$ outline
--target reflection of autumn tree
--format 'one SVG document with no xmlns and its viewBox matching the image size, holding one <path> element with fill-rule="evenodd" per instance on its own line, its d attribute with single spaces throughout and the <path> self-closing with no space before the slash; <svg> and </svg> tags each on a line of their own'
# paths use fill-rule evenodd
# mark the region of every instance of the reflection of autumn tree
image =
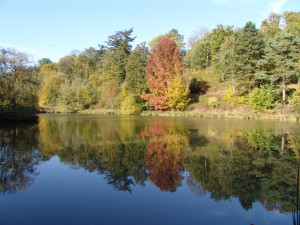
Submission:
<svg viewBox="0 0 300 225">
<path fill-rule="evenodd" d="M 147 153 L 145 157 L 145 161 L 147 165 L 149 172 L 150 180 L 163 191 L 175 191 L 181 180 L 182 179 L 179 173 L 179 169 L 181 168 L 181 164 L 180 155 L 175 155 L 172 151 L 163 140 L 155 138 L 151 139 L 147 146 Z"/>
<path fill-rule="evenodd" d="M 143 138 L 149 138 L 149 141 L 147 145 L 147 152 L 145 156 L 145 162 L 147 166 L 149 174 L 150 180 L 159 188 L 164 191 L 175 191 L 180 184 L 182 177 L 180 174 L 180 170 L 182 169 L 181 163 L 181 159 L 183 152 L 183 147 L 188 145 L 188 141 L 187 137 L 183 135 L 183 130 L 181 126 L 175 126 L 172 123 L 168 124 L 160 122 L 159 119 L 152 119 L 146 128 L 140 133 Z"/>
<path fill-rule="evenodd" d="M 28 125 L 24 124 L 20 126 L 8 126 L 0 128 L 0 193 L 14 193 L 18 191 L 27 189 L 30 184 L 34 182 L 35 176 L 37 175 L 36 166 L 40 160 L 40 153 L 36 149 L 37 144 L 36 140 L 36 136 L 37 130 L 35 125 Z"/>
</svg>

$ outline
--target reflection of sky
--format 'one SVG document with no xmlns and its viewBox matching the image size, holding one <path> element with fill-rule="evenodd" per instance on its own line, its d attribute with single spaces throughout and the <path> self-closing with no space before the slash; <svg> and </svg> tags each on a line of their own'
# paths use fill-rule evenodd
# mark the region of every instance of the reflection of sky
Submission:
<svg viewBox="0 0 300 225">
<path fill-rule="evenodd" d="M 219 224 L 255 224 L 274 225 L 291 224 L 292 220 L 291 214 L 281 214 L 276 211 L 266 211 L 260 203 L 253 204 L 253 209 L 245 212 L 236 198 L 231 198 L 231 201 L 224 201 L 216 202 L 209 198 L 209 194 L 200 197 L 190 191 L 190 189 L 186 183 L 186 179 L 182 181 L 182 185 L 173 193 L 162 192 L 148 180 L 145 187 L 137 186 L 132 187 L 132 193 L 120 191 L 115 191 L 112 186 L 108 185 L 102 176 L 98 175 L 96 172 L 90 173 L 81 169 L 70 169 L 69 165 L 60 163 L 58 157 L 54 157 L 38 167 L 39 175 L 34 184 L 30 186 L 28 190 L 12 195 L 5 195 L 1 196 L 0 207 L 1 215 L 0 220 L 0 224 L 40 225 L 55 224 L 140 224 L 176 224 L 180 225 L 185 224 L 202 224 L 206 225 Z"/>
</svg>

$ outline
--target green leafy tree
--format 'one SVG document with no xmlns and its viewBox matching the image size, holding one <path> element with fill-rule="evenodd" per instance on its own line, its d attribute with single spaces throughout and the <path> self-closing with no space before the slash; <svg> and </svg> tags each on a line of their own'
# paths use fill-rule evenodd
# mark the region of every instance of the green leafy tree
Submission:
<svg viewBox="0 0 300 225">
<path fill-rule="evenodd" d="M 208 42 L 209 40 L 211 50 L 211 54 L 212 58 L 219 50 L 223 42 L 225 41 L 226 37 L 227 37 L 233 34 L 233 27 L 231 26 L 217 25 L 217 28 L 213 29 L 207 36 Z"/>
<path fill-rule="evenodd" d="M 180 34 L 179 33 L 177 29 L 171 29 L 170 31 L 163 35 L 159 35 L 159 36 L 151 40 L 148 44 L 149 45 L 151 49 L 155 48 L 162 39 L 166 37 L 166 38 L 170 38 L 170 39 L 174 40 L 177 46 L 180 50 L 182 52 L 186 51 L 185 50 L 184 36 Z"/>
<path fill-rule="evenodd" d="M 283 13 L 284 20 L 284 24 L 285 26 L 284 28 L 285 32 L 291 33 L 297 37 L 299 37 L 300 33 L 300 12 L 287 12 Z"/>
<path fill-rule="evenodd" d="M 280 14 L 275 13 L 271 13 L 268 17 L 268 18 L 262 21 L 261 25 L 260 30 L 265 37 L 268 38 L 272 38 L 276 35 L 280 33 L 282 30 L 283 16 Z"/>
<path fill-rule="evenodd" d="M 227 37 L 224 42 L 221 46 L 219 52 L 215 56 L 215 63 L 216 61 L 215 67 L 216 71 L 220 74 L 220 80 L 222 81 L 226 81 L 231 80 L 232 85 L 235 90 L 236 83 L 235 81 L 233 65 L 234 51 L 235 35 L 231 36 Z"/>
<path fill-rule="evenodd" d="M 188 51 L 187 56 L 184 61 L 185 61 L 185 66 L 188 68 L 195 69 L 197 70 L 207 68 L 212 65 L 213 61 L 217 62 L 215 56 L 219 51 L 223 42 L 225 41 L 226 37 L 232 35 L 233 31 L 231 26 L 227 26 L 219 25 L 214 29 L 210 32 L 206 32 L 204 36 L 200 39 L 197 41 L 193 41 L 192 48 Z"/>
<path fill-rule="evenodd" d="M 43 58 L 39 60 L 38 61 L 39 67 L 40 67 L 45 64 L 47 64 L 54 63 L 48 58 Z"/>
<path fill-rule="evenodd" d="M 77 55 L 73 53 L 62 58 L 61 58 L 57 64 L 58 71 L 63 73 L 68 77 L 66 78 L 70 78 L 75 75 L 77 70 L 76 65 L 76 59 Z"/>
<path fill-rule="evenodd" d="M 26 53 L 20 52 L 12 48 L 2 48 L 1 46 L 0 51 L 0 103 L 5 105 L 10 106 L 15 110 L 18 105 L 23 106 L 37 106 L 37 94 L 38 82 L 36 74 L 32 67 L 30 67 L 30 62 Z"/>
<path fill-rule="evenodd" d="M 141 43 L 143 44 L 138 45 L 131 54 L 128 58 L 127 63 L 125 67 L 126 72 L 125 87 L 127 90 L 138 95 L 140 95 L 142 92 L 147 90 L 147 80 L 145 74 L 145 70 L 147 63 L 148 52 L 148 48 L 145 45 L 145 43 Z"/>
</svg>

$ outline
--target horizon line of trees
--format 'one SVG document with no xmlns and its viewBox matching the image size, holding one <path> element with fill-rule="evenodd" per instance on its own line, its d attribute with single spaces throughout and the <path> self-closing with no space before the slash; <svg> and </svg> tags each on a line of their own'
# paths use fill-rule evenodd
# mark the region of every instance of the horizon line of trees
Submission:
<svg viewBox="0 0 300 225">
<path fill-rule="evenodd" d="M 144 43 L 139 44 L 133 49 L 132 43 L 135 39 L 132 28 L 112 34 L 105 43 L 100 45 L 98 49 L 91 47 L 81 51 L 73 51 L 68 55 L 60 59 L 58 63 L 53 63 L 49 58 L 40 59 L 37 67 L 31 66 L 27 55 L 10 48 L 0 48 L 0 105 L 9 105 L 16 109 L 16 105 L 34 106 L 64 106 L 68 112 L 92 107 L 114 109 L 120 109 L 125 114 L 137 114 L 144 110 L 184 110 L 192 103 L 198 103 L 209 88 L 226 88 L 224 95 L 219 99 L 212 97 L 207 100 L 207 107 L 218 107 L 222 98 L 228 105 L 233 104 L 250 105 L 255 109 L 261 110 L 293 107 L 294 111 L 300 111 L 300 91 L 299 87 L 300 79 L 300 12 L 286 12 L 282 14 L 271 13 L 262 23 L 259 30 L 253 22 L 247 22 L 243 28 L 220 25 L 210 31 L 204 28 L 194 31 L 189 40 L 187 49 L 183 37 L 175 28 L 155 38 L 148 43 L 149 47 Z"/>
</svg>

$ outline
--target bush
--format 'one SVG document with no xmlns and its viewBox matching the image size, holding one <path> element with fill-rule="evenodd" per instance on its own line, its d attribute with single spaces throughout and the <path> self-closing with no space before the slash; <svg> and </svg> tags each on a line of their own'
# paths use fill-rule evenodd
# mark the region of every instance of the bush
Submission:
<svg viewBox="0 0 300 225">
<path fill-rule="evenodd" d="M 230 105 L 235 106 L 239 104 L 245 103 L 243 102 L 245 101 L 243 96 L 236 96 L 234 91 L 232 87 L 228 87 L 225 92 L 224 95 L 224 99 L 225 101 L 230 103 Z"/>
<path fill-rule="evenodd" d="M 121 103 L 121 113 L 125 115 L 129 115 L 140 114 L 141 110 L 142 112 L 142 107 L 139 103 L 139 100 L 137 96 L 133 94 L 130 94 L 124 98 Z"/>
<path fill-rule="evenodd" d="M 294 93 L 293 93 L 291 97 L 290 102 L 292 106 L 296 112 L 300 112 L 300 86 L 298 86 L 298 87 Z"/>
<path fill-rule="evenodd" d="M 214 108 L 218 107 L 219 105 L 218 99 L 215 97 L 212 97 L 208 98 L 208 106 Z"/>
<path fill-rule="evenodd" d="M 59 99 L 58 101 L 61 106 L 65 106 L 67 107 L 72 111 L 82 109 L 94 104 L 98 96 L 98 93 L 96 89 L 91 85 L 80 78 L 76 77 L 69 81 L 65 81 L 60 87 L 60 92 Z"/>
<path fill-rule="evenodd" d="M 252 108 L 259 110 L 272 109 L 276 107 L 279 103 L 279 97 L 277 91 L 273 90 L 271 87 L 267 86 L 262 86 L 259 90 L 259 88 L 254 89 L 253 91 L 249 93 L 248 98 L 248 104 L 252 106 L 254 107 Z"/>
</svg>

